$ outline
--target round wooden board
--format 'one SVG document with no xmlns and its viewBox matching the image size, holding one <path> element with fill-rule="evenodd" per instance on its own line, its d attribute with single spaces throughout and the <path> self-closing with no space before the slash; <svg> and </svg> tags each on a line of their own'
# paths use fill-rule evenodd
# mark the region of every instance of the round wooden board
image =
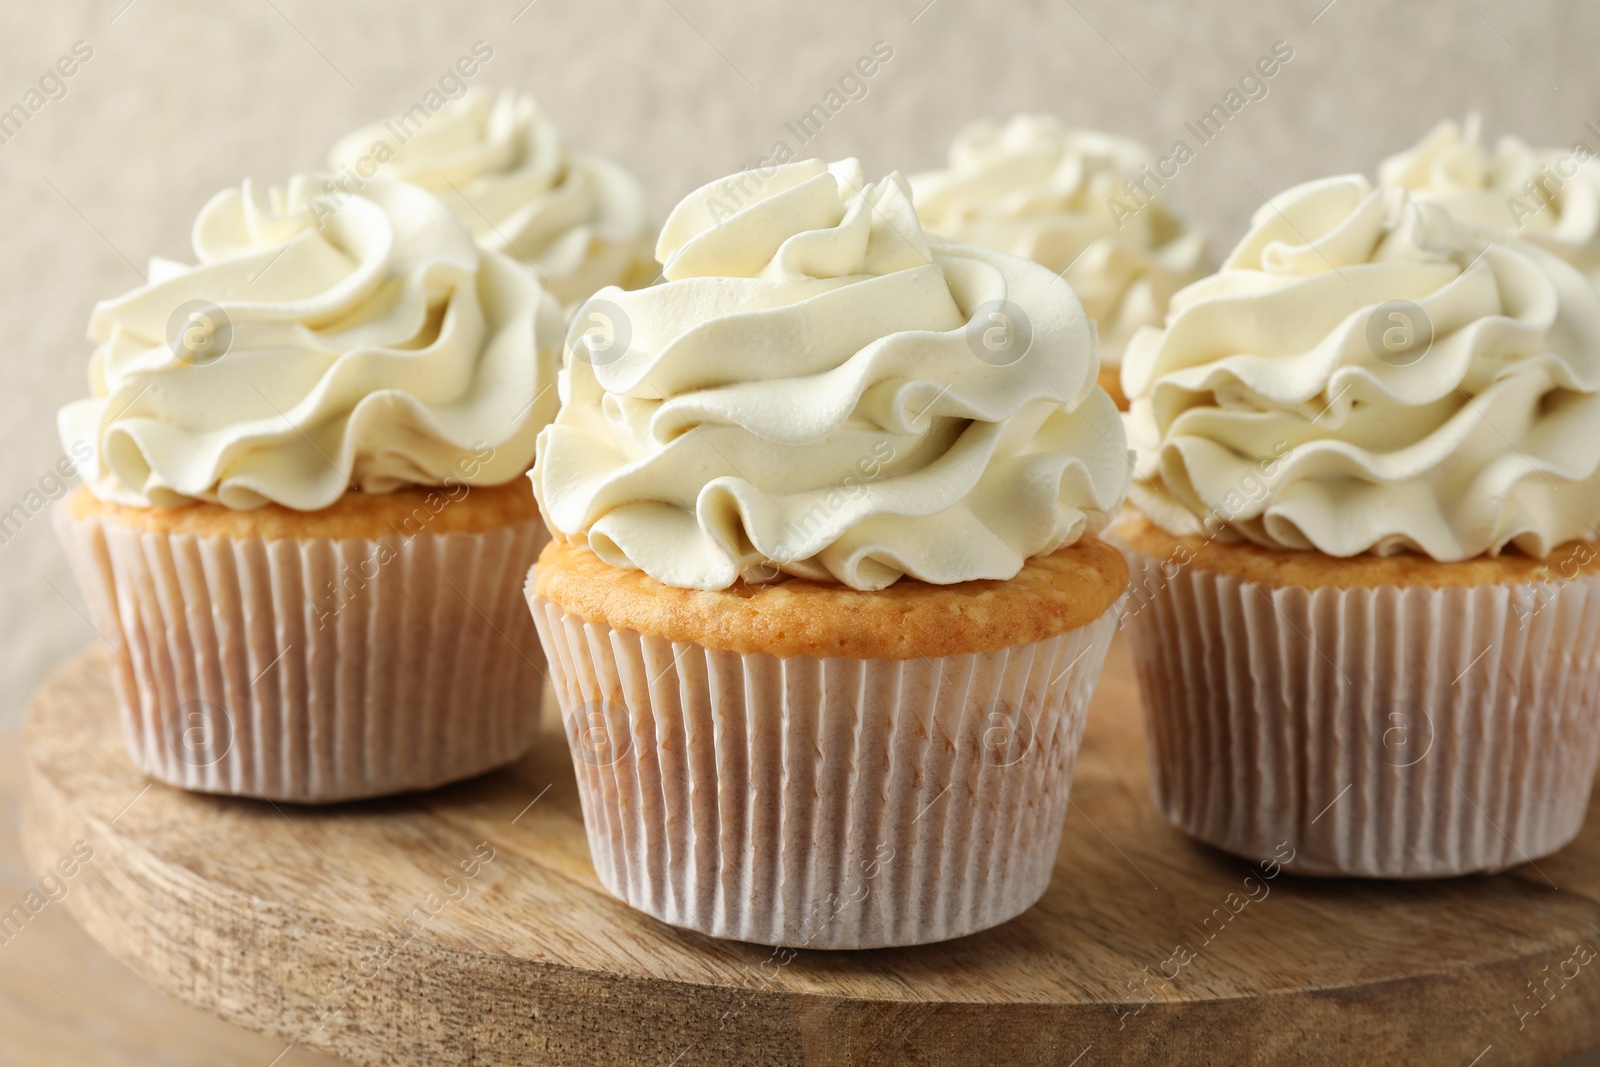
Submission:
<svg viewBox="0 0 1600 1067">
<path fill-rule="evenodd" d="M 46 870 L 24 861 L 19 834 L 24 772 L 21 738 L 10 733 L 0 734 L 0 1020 L 0 1067 L 70 1064 L 74 1067 L 146 1067 L 262 1067 L 282 1051 L 283 1044 L 218 1020 L 166 996 L 110 958 L 76 925 L 61 898 L 62 887 L 51 882 L 30 909 L 27 894 L 38 892 Z M 273 1067 L 341 1067 L 339 1061 L 299 1048 L 281 1057 Z M 9 909 L 20 903 L 29 914 L 25 922 Z M 74 882 L 67 881 L 64 890 L 69 896 Z"/>
<path fill-rule="evenodd" d="M 941 946 L 845 953 L 804 951 L 787 960 L 766 947 L 722 942 L 663 926 L 611 899 L 592 874 L 565 745 L 559 734 L 517 766 L 467 784 L 408 798 L 316 809 L 193 795 L 145 782 L 126 757 L 100 653 L 90 651 L 63 666 L 35 697 L 30 711 L 28 855 L 38 870 L 86 841 L 95 856 L 76 873 L 67 905 L 91 935 L 156 985 L 229 1021 L 359 1064 L 975 1064 L 1207 1064 L 1356 1063 L 1548 1064 L 1600 1041 L 1600 944 L 1600 820 L 1560 855 L 1500 876 L 1411 885 L 1262 878 L 1260 868 L 1191 843 L 1166 825 L 1150 802 L 1135 687 L 1125 649 L 1118 643 L 1093 707 L 1053 884 L 1037 907 L 1003 927 Z M 1253 874 L 1254 900 L 1236 909 Z"/>
</svg>

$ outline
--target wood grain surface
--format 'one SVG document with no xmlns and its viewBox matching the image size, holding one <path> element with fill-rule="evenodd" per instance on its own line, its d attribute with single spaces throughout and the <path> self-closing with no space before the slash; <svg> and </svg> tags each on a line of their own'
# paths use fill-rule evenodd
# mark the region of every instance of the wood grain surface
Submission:
<svg viewBox="0 0 1600 1067">
<path fill-rule="evenodd" d="M 76 888 L 72 879 L 64 882 L 67 897 L 55 900 L 43 892 L 39 899 L 50 901 L 20 927 L 14 917 L 8 925 L 0 913 L 0 1065 L 70 1065 L 74 1067 L 146 1067 L 263 1067 L 282 1051 L 284 1043 L 217 1020 L 158 991 L 109 956 L 77 927 L 65 902 Z M 23 762 L 20 741 L 15 735 L 0 735 L 0 908 L 27 907 L 27 894 L 39 891 L 44 865 L 35 868 L 24 859 L 18 833 L 22 806 Z M 297 1049 L 278 1060 L 274 1067 L 338 1067 L 335 1060 Z"/>
<path fill-rule="evenodd" d="M 1301 880 L 1197 846 L 1166 826 L 1148 799 L 1136 690 L 1120 643 L 1094 702 L 1054 881 L 1040 905 L 1001 928 L 943 945 L 889 951 L 785 954 L 666 928 L 609 898 L 590 868 L 575 787 L 561 737 L 507 772 L 421 796 L 317 810 L 185 794 L 143 781 L 124 755 L 103 663 L 90 651 L 64 665 L 35 697 L 28 720 L 31 807 L 25 840 L 35 872 L 87 842 L 95 856 L 76 871 L 64 904 L 94 938 L 160 989 L 293 1048 L 318 1050 L 361 1064 L 1023 1064 L 1548 1064 L 1600 1043 L 1600 822 L 1559 855 L 1499 876 L 1418 885 Z"/>
</svg>

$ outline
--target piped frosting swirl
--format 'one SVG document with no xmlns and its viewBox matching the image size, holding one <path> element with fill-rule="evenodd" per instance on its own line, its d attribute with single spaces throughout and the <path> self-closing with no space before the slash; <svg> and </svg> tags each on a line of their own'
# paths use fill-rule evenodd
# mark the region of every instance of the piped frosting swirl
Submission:
<svg viewBox="0 0 1600 1067">
<path fill-rule="evenodd" d="M 418 184 L 443 199 L 466 223 L 482 246 L 528 264 L 563 305 L 573 305 L 607 285 L 635 286 L 652 280 L 643 194 L 636 180 L 619 165 L 569 150 L 559 130 L 531 96 L 504 90 L 497 97 L 476 86 L 429 116 L 402 115 L 359 129 L 339 140 L 330 153 L 330 165 L 347 185 L 378 177 Z"/>
<path fill-rule="evenodd" d="M 1050 116 L 1018 115 L 1004 125 L 981 121 L 961 131 L 952 145 L 947 169 L 911 176 L 918 211 L 926 228 L 956 242 L 1010 251 L 1065 275 L 1099 329 L 1102 358 L 1109 364 L 1119 364 L 1128 339 L 1140 326 L 1159 326 L 1173 292 L 1204 274 L 1205 239 L 1156 200 L 1129 215 L 1126 180 L 1138 181 L 1156 159 L 1138 142 L 1089 130 L 1068 128 Z"/>
<path fill-rule="evenodd" d="M 221 192 L 203 208 L 193 230 L 195 266 L 155 260 L 146 285 L 95 306 L 91 321 L 90 397 L 63 407 L 58 420 L 63 442 L 88 441 L 95 453 L 84 480 L 101 499 L 137 506 L 176 506 L 199 500 L 245 509 L 270 502 L 305 511 L 330 506 L 349 489 L 380 493 L 410 484 L 505 483 L 530 467 L 537 433 L 554 414 L 561 328 L 560 309 L 533 276 L 502 255 L 480 249 L 446 205 L 419 187 L 372 181 L 356 196 L 330 197 L 321 175 L 306 175 L 266 191 L 251 183 Z"/>
<path fill-rule="evenodd" d="M 1129 467 L 1118 413 L 1097 384 L 1093 332 L 1069 286 L 1043 267 L 1003 253 L 926 240 L 901 176 L 868 185 L 854 160 L 828 166 L 814 159 L 711 184 L 685 198 L 668 218 L 657 247 L 666 282 L 635 292 L 606 290 L 578 310 L 569 329 L 560 416 L 540 437 L 534 489 L 551 529 L 616 566 L 638 568 L 669 585 L 710 590 L 786 574 L 871 590 L 908 576 L 939 584 L 1013 577 L 1026 560 L 1103 529 L 1125 495 Z"/>
<path fill-rule="evenodd" d="M 1300 185 L 1265 204 L 1220 271 L 1174 297 L 1166 329 L 1141 331 L 1130 346 L 1122 383 L 1133 401 L 1128 430 L 1139 459 L 1131 499 L 1151 519 L 1175 535 L 1201 534 L 1341 556 L 1414 550 L 1442 561 L 1458 561 L 1515 547 L 1540 558 L 1567 541 L 1595 538 L 1600 506 L 1600 297 L 1579 273 L 1546 251 L 1461 223 L 1440 206 L 1350 175 Z"/>
</svg>

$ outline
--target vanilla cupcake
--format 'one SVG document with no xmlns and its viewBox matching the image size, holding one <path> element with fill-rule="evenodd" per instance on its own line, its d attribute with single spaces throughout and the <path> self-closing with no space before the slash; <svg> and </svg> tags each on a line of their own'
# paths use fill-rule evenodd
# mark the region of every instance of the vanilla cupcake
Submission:
<svg viewBox="0 0 1600 1067">
<path fill-rule="evenodd" d="M 1600 282 L 1600 164 L 1595 163 L 1596 151 L 1587 141 L 1578 141 L 1569 149 L 1533 149 L 1516 137 L 1502 137 L 1491 150 L 1482 138 L 1480 116 L 1472 113 L 1461 126 L 1449 120 L 1438 125 L 1414 147 L 1383 160 L 1378 171 L 1381 186 L 1406 188 L 1414 198 L 1438 202 L 1462 221 L 1528 240 L 1566 260 L 1595 282 Z"/>
<path fill-rule="evenodd" d="M 547 537 L 525 481 L 539 430 L 554 416 L 561 322 L 556 302 L 512 260 L 479 248 L 445 204 L 416 186 L 372 181 L 358 195 L 324 196 L 321 176 L 304 176 L 266 192 L 249 184 L 214 196 L 194 225 L 195 266 L 153 261 L 147 284 L 93 310 L 90 397 L 61 409 L 61 439 L 93 448 L 82 488 L 58 507 L 57 526 L 106 646 L 131 755 L 151 778 L 192 789 L 304 802 L 364 797 L 443 784 L 515 759 L 531 746 L 537 721 L 540 652 L 515 588 Z"/>
<path fill-rule="evenodd" d="M 869 185 L 854 162 L 800 162 L 746 174 L 693 192 L 672 213 L 657 245 L 666 283 L 634 292 L 604 291 L 578 311 L 569 329 L 561 414 L 541 435 L 533 486 L 555 537 L 527 585 L 572 748 L 593 860 L 602 883 L 628 903 L 669 923 L 726 938 L 823 949 L 915 944 L 959 936 L 1006 921 L 1034 903 L 1050 879 L 1089 693 L 1100 671 L 1127 576 L 1120 554 L 1094 538 L 1122 503 L 1129 470 L 1119 414 L 1097 380 L 1094 334 L 1069 286 L 1044 268 L 1005 253 L 928 241 L 900 175 Z"/>
<path fill-rule="evenodd" d="M 1118 371 L 1127 341 L 1139 327 L 1160 325 L 1172 293 L 1205 274 L 1205 238 L 1164 206 L 1159 194 L 1164 185 L 1155 156 L 1138 142 L 1089 130 L 1068 128 L 1050 116 L 1018 115 L 1004 125 L 982 121 L 960 132 L 950 150 L 949 169 L 911 176 L 918 212 L 926 228 L 954 241 L 1007 251 L 1033 260 L 1065 277 L 1098 327 L 1102 362 L 1101 383 L 1124 409 Z"/>
<path fill-rule="evenodd" d="M 1600 363 L 1600 296 L 1573 267 L 1529 243 L 1505 243 L 1429 202 L 1349 176 L 1300 185 L 1264 206 L 1219 273 L 1177 294 L 1164 331 L 1144 331 L 1131 343 L 1123 373 L 1138 464 L 1130 500 L 1143 515 L 1118 527 L 1135 571 L 1128 617 L 1147 711 L 1157 800 L 1170 821 L 1197 838 L 1251 859 L 1293 846 L 1291 869 L 1313 874 L 1430 877 L 1503 869 L 1558 850 L 1580 830 L 1600 748 Z"/>
<path fill-rule="evenodd" d="M 467 223 L 481 247 L 516 258 L 534 271 L 543 286 L 568 307 L 610 284 L 631 288 L 654 279 L 642 191 L 633 176 L 615 163 L 569 151 L 558 129 L 531 96 L 504 90 L 497 96 L 474 87 L 433 114 L 420 107 L 353 132 L 341 139 L 330 152 L 329 191 L 356 191 L 375 177 L 419 184 L 441 198 Z"/>
</svg>

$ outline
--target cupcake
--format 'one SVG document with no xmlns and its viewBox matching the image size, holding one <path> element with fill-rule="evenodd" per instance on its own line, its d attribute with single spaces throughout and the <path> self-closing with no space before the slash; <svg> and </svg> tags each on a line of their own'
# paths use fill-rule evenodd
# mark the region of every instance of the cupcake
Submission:
<svg viewBox="0 0 1600 1067">
<path fill-rule="evenodd" d="M 1499 870 L 1557 851 L 1580 830 L 1600 749 L 1600 407 L 1600 297 L 1581 274 L 1551 253 L 1461 222 L 1439 205 L 1352 175 L 1305 184 L 1263 206 L 1219 273 L 1175 295 L 1165 329 L 1140 332 L 1123 367 L 1138 466 L 1129 498 L 1138 513 L 1118 526 L 1135 574 L 1127 616 L 1147 713 L 1155 798 L 1170 822 L 1196 838 L 1253 860 L 1291 848 L 1289 869 L 1311 874 L 1420 878 Z"/>
<path fill-rule="evenodd" d="M 1596 282 L 1600 282 L 1600 169 L 1593 146 L 1581 139 L 1568 149 L 1533 149 L 1516 137 L 1502 137 L 1491 151 L 1482 138 L 1480 117 L 1472 113 L 1461 126 L 1451 120 L 1438 124 L 1417 146 L 1383 160 L 1378 171 L 1381 186 L 1406 188 L 1414 198 L 1438 202 L 1462 221 L 1527 240 L 1566 260 Z"/>
<path fill-rule="evenodd" d="M 497 97 L 474 87 L 432 115 L 419 108 L 354 131 L 337 142 L 330 154 L 330 191 L 356 191 L 374 177 L 420 185 L 445 201 L 472 231 L 482 248 L 511 256 L 533 270 L 543 286 L 568 308 L 608 285 L 632 287 L 649 283 L 656 275 L 650 256 L 642 190 L 627 170 L 607 161 L 570 152 L 556 127 L 531 96 L 504 90 Z"/>
<path fill-rule="evenodd" d="M 325 196 L 322 176 L 302 176 L 267 192 L 250 184 L 218 194 L 202 210 L 193 231 L 196 265 L 153 261 L 147 284 L 93 309 L 90 396 L 61 409 L 61 439 L 93 449 L 83 487 L 57 507 L 57 527 L 104 641 L 131 756 L 151 778 L 190 789 L 301 802 L 330 801 L 427 788 L 512 761 L 533 744 L 541 669 L 537 641 L 515 590 L 546 538 L 526 481 L 538 432 L 554 415 L 561 323 L 559 307 L 530 274 L 505 257 L 479 248 L 445 203 L 410 184 L 371 182 L 357 195 Z"/>
<path fill-rule="evenodd" d="M 1121 555 L 1095 537 L 1121 505 L 1130 469 L 1119 414 L 1097 380 L 1094 334 L 1070 288 L 1045 268 L 1002 252 L 937 243 L 923 235 L 902 176 L 869 185 L 854 160 L 798 162 L 735 176 L 692 193 L 672 212 L 656 248 L 666 282 L 637 292 L 603 291 L 573 317 L 561 381 L 563 411 L 540 436 L 533 489 L 554 536 L 526 586 L 572 747 L 592 857 L 601 882 L 627 903 L 668 923 L 725 938 L 818 949 L 930 943 L 994 926 L 1026 910 L 1044 891 L 1053 866 L 1088 697 L 1102 665 L 1127 577 Z"/>
<path fill-rule="evenodd" d="M 1087 130 L 1068 128 L 1050 116 L 1018 115 L 1004 125 L 984 121 L 962 130 L 951 147 L 948 169 L 911 177 L 917 209 L 924 226 L 953 241 L 1011 252 L 1041 264 L 1065 277 L 1098 327 L 1102 360 L 1101 383 L 1125 410 L 1119 377 L 1123 351 L 1130 336 L 1142 326 L 1159 326 L 1172 293 L 1205 274 L 1205 239 L 1164 206 L 1158 195 L 1164 184 L 1154 155 L 1136 141 Z"/>
</svg>

